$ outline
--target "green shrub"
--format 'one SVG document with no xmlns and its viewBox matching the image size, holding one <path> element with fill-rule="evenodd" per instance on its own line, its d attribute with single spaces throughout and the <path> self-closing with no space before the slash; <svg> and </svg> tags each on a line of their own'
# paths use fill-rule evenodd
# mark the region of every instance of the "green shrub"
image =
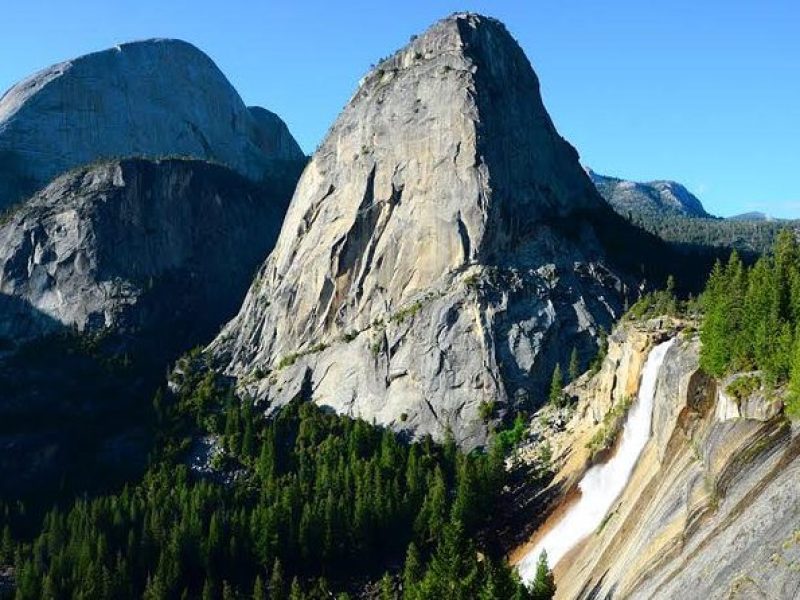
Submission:
<svg viewBox="0 0 800 600">
<path fill-rule="evenodd" d="M 399 324 L 408 319 L 412 318 L 421 310 L 423 306 L 421 301 L 415 301 L 414 303 L 399 310 L 397 312 L 390 316 L 390 322 Z"/>
<path fill-rule="evenodd" d="M 618 402 L 613 404 L 609 410 L 604 416 L 599 428 L 595 432 L 585 447 L 590 450 L 592 458 L 601 452 L 610 448 L 614 444 L 622 426 L 622 421 L 627 413 L 632 403 L 632 399 L 626 395 Z"/>
<path fill-rule="evenodd" d="M 357 338 L 360 333 L 358 330 L 350 330 L 342 335 L 341 340 L 346 343 L 348 343 L 352 341 Z"/>
<path fill-rule="evenodd" d="M 495 406 L 495 401 L 482 401 L 479 406 L 479 414 L 481 419 L 485 422 L 489 421 L 494 414 Z"/>
<path fill-rule="evenodd" d="M 735 378 L 726 388 L 726 393 L 734 398 L 739 402 L 748 398 L 761 388 L 762 384 L 761 376 L 756 375 L 748 375 Z"/>
</svg>

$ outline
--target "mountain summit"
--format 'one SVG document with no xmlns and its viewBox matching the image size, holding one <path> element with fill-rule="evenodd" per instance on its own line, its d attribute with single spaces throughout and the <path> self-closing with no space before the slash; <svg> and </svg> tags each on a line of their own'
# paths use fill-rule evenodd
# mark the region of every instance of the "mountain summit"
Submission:
<svg viewBox="0 0 800 600">
<path fill-rule="evenodd" d="M 271 160 L 303 160 L 302 152 L 281 120 L 264 109 L 248 109 L 232 86 L 210 58 L 191 44 L 179 40 L 155 39 L 125 44 L 54 65 L 18 83 L 0 98 L 0 209 L 31 194 L 65 171 L 97 160 L 130 157 L 158 158 L 179 156 L 219 162 L 253 180 L 262 180 Z"/>
<path fill-rule="evenodd" d="M 710 214 L 706 212 L 700 200 L 683 185 L 674 181 L 660 180 L 646 182 L 635 182 L 598 174 L 589 168 L 585 168 L 587 173 L 601 194 L 614 208 L 618 212 L 624 216 L 629 213 L 641 215 L 645 217 L 658 217 L 681 216 L 696 218 L 711 218 Z"/>
<path fill-rule="evenodd" d="M 538 80 L 519 45 L 499 21 L 474 14 L 456 14 L 439 22 L 373 69 L 363 80 L 306 169 L 298 185 L 275 249 L 259 272 L 238 315 L 210 347 L 227 373 L 236 376 L 243 391 L 278 406 L 301 394 L 339 411 L 421 434 L 443 435 L 448 427 L 466 447 L 484 442 L 489 422 L 510 403 L 521 407 L 537 403 L 557 361 L 565 365 L 573 346 L 586 361 L 602 326 L 606 328 L 622 311 L 626 278 L 606 266 L 606 245 L 599 239 L 624 226 L 601 198 L 580 165 L 577 153 L 557 132 L 542 103 Z"/>
</svg>

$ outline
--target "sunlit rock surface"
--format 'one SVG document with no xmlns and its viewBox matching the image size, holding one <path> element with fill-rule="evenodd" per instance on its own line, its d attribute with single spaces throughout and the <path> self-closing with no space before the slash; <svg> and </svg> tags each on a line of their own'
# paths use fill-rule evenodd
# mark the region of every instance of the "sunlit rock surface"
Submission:
<svg viewBox="0 0 800 600">
<path fill-rule="evenodd" d="M 274 251 L 262 267 L 239 313 L 210 348 L 224 371 L 237 377 L 241 391 L 270 401 L 273 408 L 301 395 L 345 413 L 420 435 L 442 436 L 449 426 L 462 446 L 470 447 L 484 443 L 489 425 L 479 414 L 481 403 L 495 403 L 494 419 L 510 405 L 527 408 L 541 402 L 556 361 L 565 365 L 574 345 L 585 364 L 593 353 L 597 335 L 620 315 L 631 280 L 607 260 L 602 234 L 622 242 L 626 231 L 582 171 L 576 151 L 558 135 L 542 103 L 538 80 L 522 50 L 499 21 L 462 13 L 440 21 L 401 50 L 378 65 L 365 78 L 325 138 L 300 180 Z"/>
<path fill-rule="evenodd" d="M 263 109 L 248 109 L 235 90 L 209 57 L 190 44 L 177 40 L 157 39 L 125 44 L 54 65 L 20 82 L 5 93 L 0 100 L 0 209 L 31 194 L 65 171 L 97 160 L 137 156 L 156 158 L 179 156 L 218 162 L 253 180 L 261 180 L 273 160 L 303 160 L 302 152 L 280 119 Z"/>
<path fill-rule="evenodd" d="M 738 403 L 728 398 L 722 388 L 698 369 L 699 341 L 691 334 L 680 334 L 666 357 L 658 379 L 653 416 L 652 434 L 624 490 L 600 526 L 555 566 L 559 598 L 795 598 L 800 588 L 800 438 L 796 423 L 793 427 L 780 413 L 780 402 L 771 401 L 766 409 L 754 409 L 761 392 Z M 652 321 L 648 328 L 626 323 L 616 331 L 604 367 L 595 378 L 584 377 L 572 389 L 579 397 L 576 413 L 563 432 L 553 436 L 554 462 L 559 469 L 554 481 L 566 496 L 590 463 L 585 443 L 599 425 L 593 412 L 612 405 L 614 396 L 640 371 L 639 360 L 630 358 L 644 355 L 651 342 L 676 333 L 674 324 L 655 331 Z M 518 561 L 525 553 L 525 546 L 515 553 Z"/>
</svg>

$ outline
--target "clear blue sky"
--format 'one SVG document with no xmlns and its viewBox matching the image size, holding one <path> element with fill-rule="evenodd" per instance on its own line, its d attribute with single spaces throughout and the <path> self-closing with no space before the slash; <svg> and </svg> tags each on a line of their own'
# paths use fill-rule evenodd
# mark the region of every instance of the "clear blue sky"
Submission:
<svg viewBox="0 0 800 600">
<path fill-rule="evenodd" d="M 274 0 L 136 0 L 10 0 L 4 3 L 0 25 L 0 87 L 6 88 L 25 75 L 54 62 L 130 40 L 151 37 L 178 37 L 198 45 L 218 63 L 248 104 L 260 104 L 282 115 L 306 152 L 311 153 L 370 65 L 396 49 L 437 19 L 456 10 L 469 9 L 501 18 L 522 45 L 539 75 L 546 104 L 560 132 L 578 149 L 584 163 L 603 173 L 641 180 L 664 178 L 679 180 L 700 196 L 709 211 L 723 215 L 757 209 L 779 216 L 800 217 L 800 7 L 798 0 L 611 0 L 605 1 L 507 0 L 454 2 L 443 0 L 372 1 Z"/>
</svg>

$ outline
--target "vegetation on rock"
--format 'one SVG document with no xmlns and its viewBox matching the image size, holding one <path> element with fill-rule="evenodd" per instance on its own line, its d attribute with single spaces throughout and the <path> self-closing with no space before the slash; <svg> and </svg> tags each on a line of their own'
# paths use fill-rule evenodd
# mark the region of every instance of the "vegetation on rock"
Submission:
<svg viewBox="0 0 800 600">
<path fill-rule="evenodd" d="M 710 275 L 702 300 L 704 312 L 701 330 L 701 365 L 708 373 L 720 377 L 734 372 L 760 371 L 761 379 L 768 392 L 789 382 L 787 411 L 795 415 L 800 404 L 800 367 L 797 363 L 800 350 L 800 248 L 794 235 L 787 230 L 779 235 L 772 254 L 762 257 L 751 267 L 747 267 L 735 252 L 725 264 L 717 263 Z"/>
<path fill-rule="evenodd" d="M 406 553 L 402 598 L 530 598 L 528 590 L 503 560 L 481 559 L 470 536 L 487 521 L 504 480 L 502 444 L 488 453 L 461 454 L 450 436 L 442 446 L 428 439 L 408 445 L 393 433 L 361 421 L 329 414 L 312 403 L 295 402 L 283 408 L 270 420 L 264 420 L 252 402 L 238 400 L 213 372 L 205 371 L 196 352 L 180 362 L 182 384 L 174 398 L 157 395 L 154 403 L 160 435 L 154 461 L 141 481 L 112 494 L 75 500 L 70 506 L 53 508 L 36 527 L 18 510 L 0 510 L 2 562 L 13 561 L 18 598 L 96 597 L 100 598 L 225 597 L 260 597 L 323 598 L 356 574 L 373 573 L 376 578 Z M 198 432 L 219 438 L 224 456 L 213 475 L 202 478 L 185 464 Z M 381 586 L 385 597 L 400 597 L 386 578 Z"/>
<path fill-rule="evenodd" d="M 622 427 L 622 423 L 632 403 L 632 399 L 626 396 L 619 401 L 613 404 L 603 418 L 601 425 L 596 431 L 585 447 L 591 451 L 592 457 L 610 448 L 614 443 Z"/>
<path fill-rule="evenodd" d="M 556 406 L 560 406 L 563 402 L 563 376 L 561 370 L 560 364 L 557 363 L 553 371 L 548 398 L 550 403 Z"/>
</svg>

